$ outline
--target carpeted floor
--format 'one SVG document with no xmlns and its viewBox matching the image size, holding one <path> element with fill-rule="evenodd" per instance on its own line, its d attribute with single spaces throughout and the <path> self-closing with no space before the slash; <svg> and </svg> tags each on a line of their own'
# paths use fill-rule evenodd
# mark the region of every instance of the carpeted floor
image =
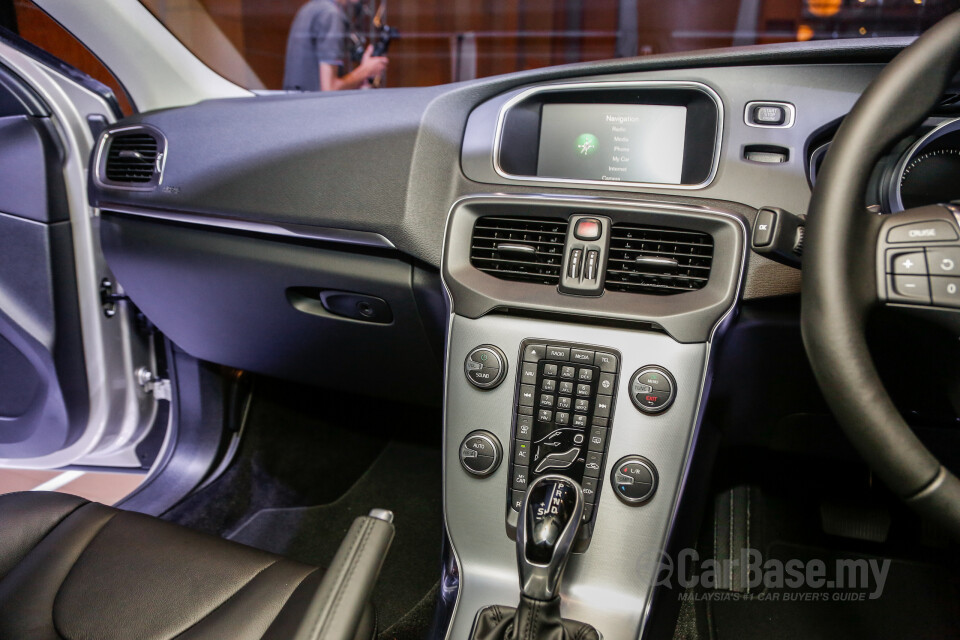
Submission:
<svg viewBox="0 0 960 640">
<path fill-rule="evenodd" d="M 214 483 L 179 504 L 164 516 L 168 520 L 312 564 L 328 565 L 354 518 L 374 508 L 390 509 L 395 515 L 396 534 L 373 596 L 384 638 L 421 638 L 433 613 L 433 596 L 440 575 L 442 534 L 441 421 L 439 410 L 400 405 L 363 397 L 329 393 L 276 380 L 258 379 L 241 447 L 231 467 Z"/>
</svg>

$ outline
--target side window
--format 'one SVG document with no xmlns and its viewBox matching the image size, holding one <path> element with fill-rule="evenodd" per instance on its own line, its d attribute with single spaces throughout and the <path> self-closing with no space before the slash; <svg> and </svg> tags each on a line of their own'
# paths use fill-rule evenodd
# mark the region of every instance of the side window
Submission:
<svg viewBox="0 0 960 640">
<path fill-rule="evenodd" d="M 41 49 L 81 71 L 110 88 L 114 94 L 124 115 L 131 115 L 134 111 L 132 103 L 121 84 L 103 63 L 86 48 L 82 43 L 39 8 L 30 0 L 0 0 L 0 25 Z"/>
</svg>

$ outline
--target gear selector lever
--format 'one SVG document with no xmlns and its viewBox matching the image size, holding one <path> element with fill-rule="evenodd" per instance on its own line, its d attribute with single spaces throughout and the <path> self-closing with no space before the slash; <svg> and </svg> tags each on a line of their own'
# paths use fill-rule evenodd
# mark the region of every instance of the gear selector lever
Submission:
<svg viewBox="0 0 960 640">
<path fill-rule="evenodd" d="M 583 514 L 584 502 L 581 486 L 565 476 L 552 474 L 539 477 L 530 484 L 524 497 L 517 526 L 517 551 L 521 593 L 520 602 L 516 609 L 494 605 L 484 608 L 478 613 L 471 638 L 475 640 L 599 640 L 599 635 L 593 626 L 561 618 L 559 593 L 562 576 L 571 552 Z"/>
<path fill-rule="evenodd" d="M 577 483 L 561 475 L 545 475 L 536 479 L 527 490 L 520 512 L 517 529 L 517 545 L 518 563 L 522 594 L 532 599 L 545 601 L 554 598 L 559 592 L 559 585 L 577 533 L 584 509 L 584 502 L 581 488 Z"/>
</svg>

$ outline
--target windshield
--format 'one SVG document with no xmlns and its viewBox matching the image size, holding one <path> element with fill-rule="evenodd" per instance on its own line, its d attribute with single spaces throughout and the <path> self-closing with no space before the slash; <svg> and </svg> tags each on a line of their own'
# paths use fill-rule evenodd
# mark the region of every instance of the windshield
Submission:
<svg viewBox="0 0 960 640">
<path fill-rule="evenodd" d="M 702 49 L 797 41 L 888 36 L 915 36 L 960 6 L 960 0 L 489 0 L 246 0 L 237 3 L 218 0 L 141 0 L 189 49 L 220 74 L 249 89 L 283 89 L 305 91 L 434 85 L 559 64 Z"/>
</svg>

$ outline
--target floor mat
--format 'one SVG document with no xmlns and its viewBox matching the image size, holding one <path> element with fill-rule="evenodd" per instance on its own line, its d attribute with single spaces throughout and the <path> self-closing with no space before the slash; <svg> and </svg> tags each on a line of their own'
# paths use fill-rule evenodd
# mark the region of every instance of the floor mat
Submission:
<svg viewBox="0 0 960 640">
<path fill-rule="evenodd" d="M 339 500 L 327 505 L 285 509 L 268 508 L 257 512 L 228 537 L 233 540 L 312 564 L 328 565 L 354 519 L 374 508 L 391 509 L 395 515 L 396 534 L 374 593 L 381 629 L 386 629 L 398 621 L 434 587 L 440 572 L 440 555 L 442 528 L 441 480 L 440 453 L 438 449 L 408 443 L 390 442 L 362 477 Z"/>
<path fill-rule="evenodd" d="M 943 640 L 960 638 L 960 592 L 957 582 L 945 568 L 926 564 L 895 560 L 890 563 L 889 572 L 883 588 L 873 600 L 868 592 L 859 596 L 851 590 L 776 590 L 762 591 L 762 598 L 735 598 L 707 600 L 708 615 L 715 640 L 763 640 L 774 638 L 786 640 L 830 639 L 899 640 Z M 777 544 L 771 550 L 771 557 L 783 563 L 790 559 L 806 561 L 814 558 L 826 561 L 828 569 L 837 558 L 856 559 L 864 557 L 836 553 L 826 549 L 799 548 Z"/>
<path fill-rule="evenodd" d="M 383 401 L 374 398 L 328 391 L 267 378 L 257 378 L 242 441 L 235 460 L 222 476 L 163 515 L 167 520 L 310 563 L 327 566 L 354 518 L 376 507 L 395 511 L 396 535 L 374 596 L 383 630 L 408 615 L 406 623 L 428 617 L 420 610 L 440 576 L 442 537 L 441 410 Z M 419 636 L 420 631 L 404 623 L 403 639 Z"/>
</svg>

